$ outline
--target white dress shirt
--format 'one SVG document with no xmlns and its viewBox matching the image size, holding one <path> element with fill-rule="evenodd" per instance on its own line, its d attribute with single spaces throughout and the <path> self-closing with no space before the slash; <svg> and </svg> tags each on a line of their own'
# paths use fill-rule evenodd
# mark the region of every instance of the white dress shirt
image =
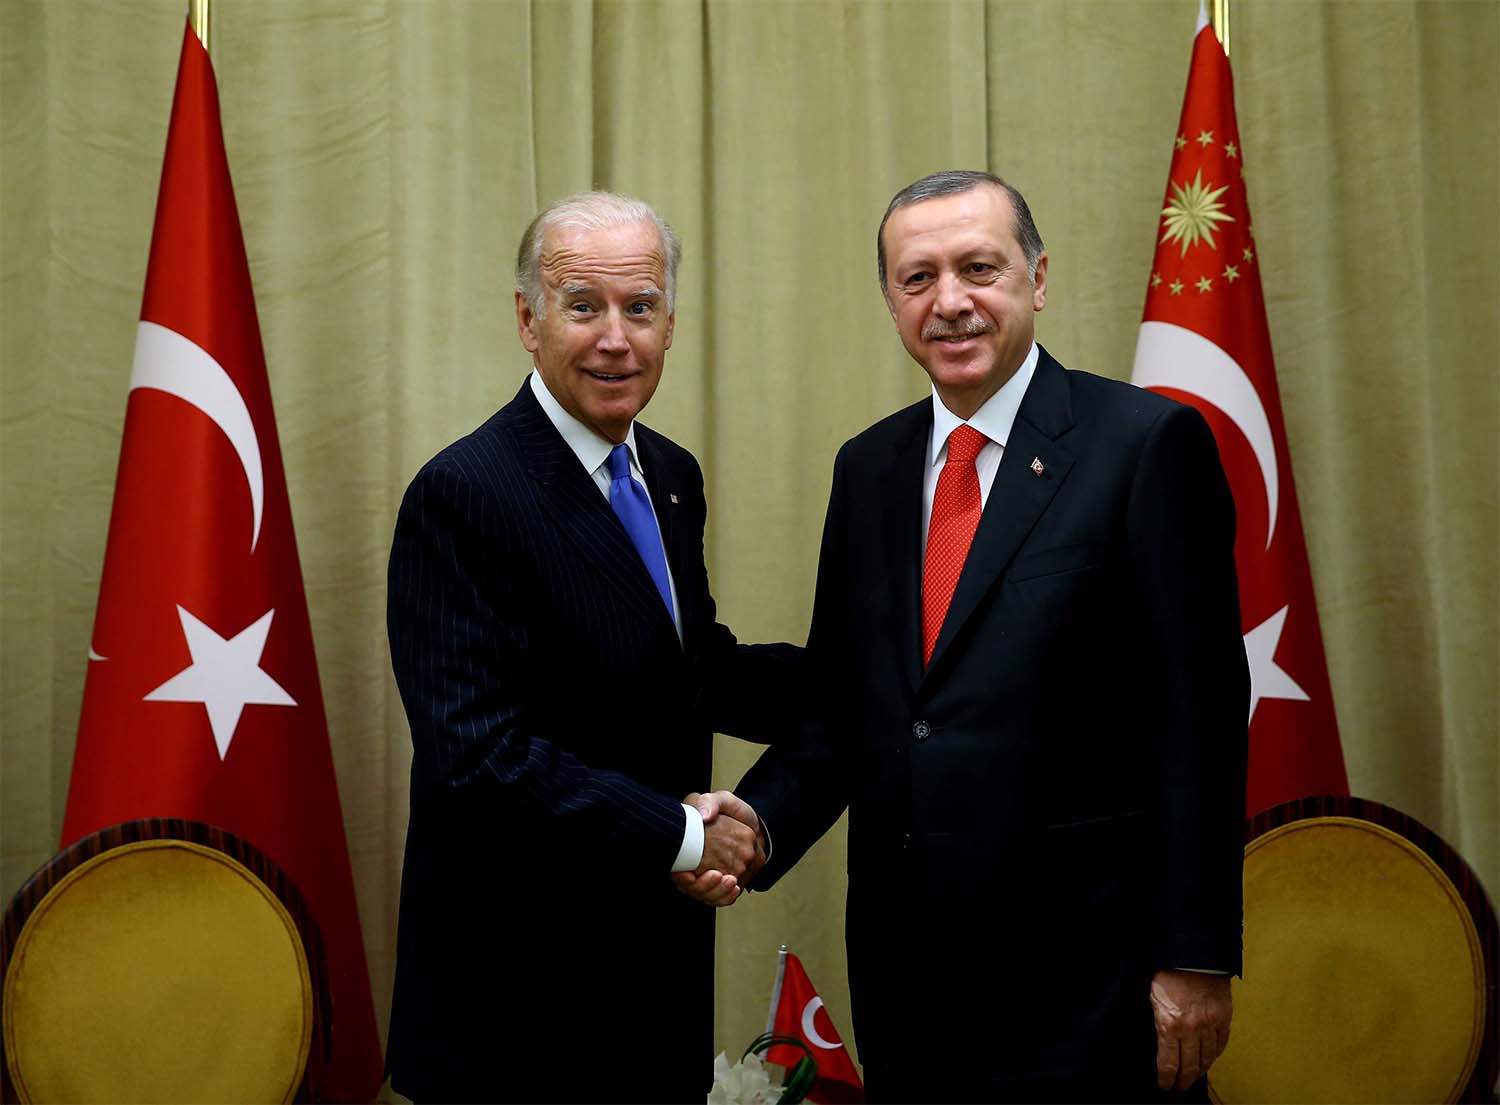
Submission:
<svg viewBox="0 0 1500 1105">
<path fill-rule="evenodd" d="M 974 413 L 966 422 L 989 439 L 974 460 L 979 480 L 982 510 L 987 500 L 1018 410 L 1038 362 L 1038 346 L 1033 342 L 1026 358 L 1009 380 Z M 943 404 L 934 384 L 932 392 L 933 420 L 927 451 L 928 465 L 924 472 L 922 528 L 922 547 L 924 559 L 936 486 L 942 467 L 946 463 L 948 437 L 963 421 Z"/>
<path fill-rule="evenodd" d="M 615 446 L 597 434 L 564 409 L 547 388 L 539 373 L 532 371 L 530 385 L 534 396 L 567 445 L 590 475 L 607 502 L 612 481 L 608 470 L 607 459 Z M 693 871 L 701 861 L 704 839 L 702 816 L 694 806 L 683 803 L 686 819 L 684 838 L 671 871 Z M 625 442 L 628 448 L 632 475 L 649 494 L 635 441 L 633 421 L 627 431 Z M 668 558 L 666 566 L 672 603 L 672 617 L 680 640 L 682 636 L 680 607 L 674 578 Z M 653 502 L 652 508 L 665 557 L 665 543 L 661 533 L 660 521 Z"/>
</svg>

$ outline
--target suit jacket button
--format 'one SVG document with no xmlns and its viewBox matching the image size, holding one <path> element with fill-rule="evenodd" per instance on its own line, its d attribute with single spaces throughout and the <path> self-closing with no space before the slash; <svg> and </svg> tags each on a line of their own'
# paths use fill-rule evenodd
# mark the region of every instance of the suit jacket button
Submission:
<svg viewBox="0 0 1500 1105">
<path fill-rule="evenodd" d="M 922 720 L 914 724 L 912 731 L 913 736 L 916 740 L 921 741 L 927 739 L 931 733 L 931 728 L 928 722 Z"/>
</svg>

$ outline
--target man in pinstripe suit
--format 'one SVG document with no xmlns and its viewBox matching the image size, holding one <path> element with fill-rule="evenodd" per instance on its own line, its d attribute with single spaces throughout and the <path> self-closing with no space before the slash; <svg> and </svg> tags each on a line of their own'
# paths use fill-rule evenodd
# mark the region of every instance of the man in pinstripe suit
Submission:
<svg viewBox="0 0 1500 1105">
<path fill-rule="evenodd" d="M 679 241 L 651 207 L 627 197 L 592 192 L 555 203 L 534 220 L 519 246 L 516 301 L 518 330 L 536 368 L 509 405 L 423 466 L 402 501 L 390 561 L 388 626 L 394 667 L 415 748 L 387 1068 L 397 1091 L 422 1100 L 701 1100 L 711 1078 L 713 912 L 674 891 L 671 871 L 724 871 L 719 898 L 732 898 L 761 862 L 757 829 L 721 814 L 705 821 L 690 800 L 709 786 L 713 730 L 767 740 L 799 651 L 787 646 L 741 646 L 716 619 L 701 547 L 706 513 L 701 473 L 692 455 L 634 420 L 654 393 L 672 337 Z"/>
</svg>

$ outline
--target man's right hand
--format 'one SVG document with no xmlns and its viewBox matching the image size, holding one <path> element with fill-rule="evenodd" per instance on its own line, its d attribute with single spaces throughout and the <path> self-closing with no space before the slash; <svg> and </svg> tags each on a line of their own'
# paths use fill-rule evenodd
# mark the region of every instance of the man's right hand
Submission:
<svg viewBox="0 0 1500 1105">
<path fill-rule="evenodd" d="M 749 805 L 729 791 L 718 791 L 706 795 L 694 793 L 683 799 L 698 809 L 704 821 L 704 846 L 700 864 L 694 872 L 681 872 L 671 876 L 680 891 L 708 905 L 721 906 L 732 904 L 765 862 L 764 844 L 758 817 Z"/>
<path fill-rule="evenodd" d="M 749 805 L 729 791 L 718 791 L 705 795 L 691 794 L 684 800 L 698 807 L 704 823 L 704 846 L 701 861 L 694 874 L 700 875 L 714 870 L 735 878 L 742 884 L 748 882 L 765 862 L 759 818 Z"/>
</svg>

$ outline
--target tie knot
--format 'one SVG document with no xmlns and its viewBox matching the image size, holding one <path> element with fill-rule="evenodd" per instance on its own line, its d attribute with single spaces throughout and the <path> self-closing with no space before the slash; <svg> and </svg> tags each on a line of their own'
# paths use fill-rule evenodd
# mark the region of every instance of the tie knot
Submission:
<svg viewBox="0 0 1500 1105">
<path fill-rule="evenodd" d="M 979 453 L 989 440 L 986 436 L 968 424 L 961 424 L 952 431 L 948 439 L 948 462 L 973 463 Z"/>
<path fill-rule="evenodd" d="M 607 459 L 611 481 L 630 477 L 630 461 L 628 444 L 622 443 L 612 449 Z"/>
</svg>

